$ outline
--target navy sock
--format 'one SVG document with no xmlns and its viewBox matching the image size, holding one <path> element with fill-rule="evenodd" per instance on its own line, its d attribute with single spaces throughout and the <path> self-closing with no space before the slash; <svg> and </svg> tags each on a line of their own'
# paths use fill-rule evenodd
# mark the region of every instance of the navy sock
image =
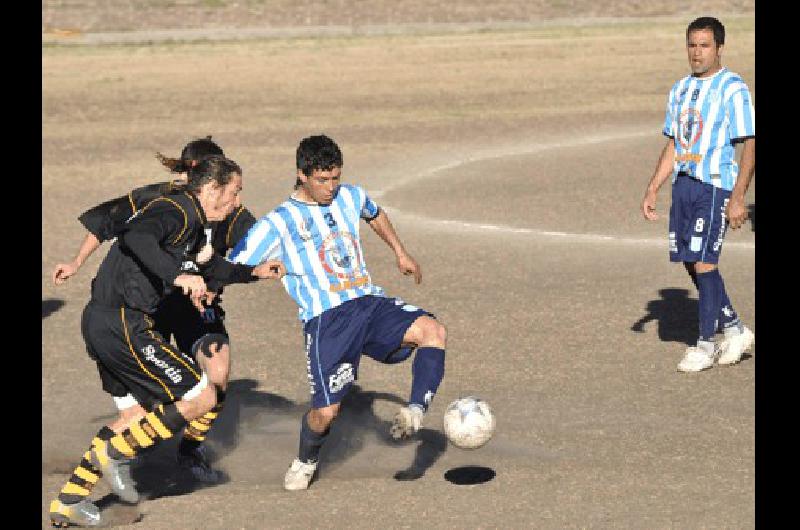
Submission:
<svg viewBox="0 0 800 530">
<path fill-rule="evenodd" d="M 724 282 L 720 273 L 717 276 L 717 288 L 719 292 L 720 303 L 719 324 L 722 330 L 733 328 L 741 328 L 741 323 L 739 318 L 730 301 L 725 289 Z"/>
<path fill-rule="evenodd" d="M 718 288 L 719 271 L 715 269 L 711 271 L 697 274 L 697 280 L 699 295 L 699 341 L 713 342 L 717 327 L 717 318 L 720 312 L 720 292 Z"/>
<path fill-rule="evenodd" d="M 308 411 L 303 417 L 301 421 L 301 427 L 298 457 L 301 461 L 308 463 L 317 462 L 320 450 L 331 428 L 322 433 L 318 433 L 312 430 L 308 423 Z"/>
<path fill-rule="evenodd" d="M 443 349 L 434 347 L 419 347 L 417 351 L 412 366 L 412 388 L 409 403 L 421 406 L 424 411 L 426 411 L 443 378 L 445 369 L 445 352 Z"/>
</svg>

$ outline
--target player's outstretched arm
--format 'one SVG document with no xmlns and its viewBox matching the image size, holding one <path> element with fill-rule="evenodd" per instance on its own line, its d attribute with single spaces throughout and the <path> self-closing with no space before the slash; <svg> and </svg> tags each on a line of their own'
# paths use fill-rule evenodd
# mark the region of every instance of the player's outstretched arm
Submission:
<svg viewBox="0 0 800 530">
<path fill-rule="evenodd" d="M 413 275 L 417 284 L 421 283 L 422 277 L 421 267 L 405 249 L 389 219 L 385 211 L 382 208 L 379 213 L 375 218 L 368 222 L 370 226 L 387 244 L 392 249 L 395 254 L 400 272 L 405 275 Z"/>
<path fill-rule="evenodd" d="M 747 211 L 744 198 L 754 174 L 755 168 L 755 137 L 744 139 L 742 152 L 739 167 L 739 176 L 730 197 L 726 210 L 726 215 L 732 229 L 737 229 L 743 224 L 747 217 Z"/>
<path fill-rule="evenodd" d="M 60 285 L 64 283 L 77 272 L 86 260 L 100 245 L 99 239 L 88 231 L 74 259 L 68 263 L 60 263 L 56 265 L 53 274 L 53 281 L 55 285 Z"/>
<path fill-rule="evenodd" d="M 641 204 L 641 210 L 645 219 L 653 221 L 659 219 L 655 209 L 658 190 L 672 173 L 673 169 L 674 157 L 675 150 L 673 138 L 667 138 L 667 142 L 658 160 L 654 174 L 649 182 Z"/>
</svg>

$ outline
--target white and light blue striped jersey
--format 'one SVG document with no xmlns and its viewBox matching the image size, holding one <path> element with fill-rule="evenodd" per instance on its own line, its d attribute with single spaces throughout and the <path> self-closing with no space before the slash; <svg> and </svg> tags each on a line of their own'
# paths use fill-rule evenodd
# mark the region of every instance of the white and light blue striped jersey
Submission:
<svg viewBox="0 0 800 530">
<path fill-rule="evenodd" d="M 362 188 L 354 185 L 341 184 L 330 205 L 310 204 L 291 198 L 258 220 L 245 236 L 232 249 L 228 259 L 233 262 L 256 265 L 270 259 L 282 259 L 288 272 L 282 279 L 285 289 L 300 306 L 299 317 L 302 322 L 306 322 L 323 312 L 347 301 L 366 295 L 384 296 L 383 288 L 373 285 L 364 260 L 360 239 L 360 219 L 371 220 L 378 215 L 379 209 Z"/>
<path fill-rule="evenodd" d="M 733 190 L 739 171 L 732 140 L 755 136 L 755 113 L 752 98 L 747 86 L 739 75 L 722 68 L 719 72 L 707 78 L 697 78 L 690 75 L 675 83 L 670 92 L 668 99 L 663 134 L 674 139 L 675 155 L 673 181 L 678 172 L 684 172 L 701 181 L 726 190 Z"/>
</svg>

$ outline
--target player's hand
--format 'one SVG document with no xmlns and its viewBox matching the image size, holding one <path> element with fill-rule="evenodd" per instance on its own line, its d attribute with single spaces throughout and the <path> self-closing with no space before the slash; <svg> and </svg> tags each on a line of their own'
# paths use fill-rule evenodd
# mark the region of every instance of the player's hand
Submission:
<svg viewBox="0 0 800 530">
<path fill-rule="evenodd" d="M 413 275 L 415 279 L 415 284 L 420 284 L 422 279 L 422 274 L 420 265 L 410 256 L 404 253 L 397 256 L 397 264 L 400 271 L 403 275 Z"/>
<path fill-rule="evenodd" d="M 281 279 L 286 273 L 286 266 L 279 260 L 267 260 L 267 261 L 259 265 L 254 268 L 252 274 L 261 279 Z"/>
<path fill-rule="evenodd" d="M 655 210 L 656 200 L 656 193 L 646 192 L 641 205 L 641 210 L 645 219 L 652 221 L 656 221 L 659 217 Z"/>
<path fill-rule="evenodd" d="M 748 217 L 748 213 L 745 206 L 743 197 L 742 199 L 735 199 L 732 195 L 725 210 L 726 217 L 728 218 L 730 224 L 730 228 L 737 229 L 741 227 L 744 222 Z"/>
<path fill-rule="evenodd" d="M 73 262 L 68 264 L 57 264 L 54 270 L 52 278 L 55 285 L 61 285 L 78 271 L 79 267 Z"/>
<path fill-rule="evenodd" d="M 174 285 L 181 288 L 184 295 L 190 295 L 199 299 L 200 297 L 205 295 L 207 290 L 205 282 L 201 276 L 188 274 L 180 274 L 174 281 Z"/>
</svg>

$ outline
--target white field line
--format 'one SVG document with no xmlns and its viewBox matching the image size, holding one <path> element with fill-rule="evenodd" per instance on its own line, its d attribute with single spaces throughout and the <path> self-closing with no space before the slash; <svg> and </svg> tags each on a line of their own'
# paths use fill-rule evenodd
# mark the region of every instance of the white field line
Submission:
<svg viewBox="0 0 800 530">
<path fill-rule="evenodd" d="M 405 218 L 410 221 L 422 223 L 428 226 L 438 226 L 444 228 L 482 232 L 497 232 L 549 238 L 563 241 L 593 243 L 601 242 L 619 244 L 650 245 L 667 246 L 668 242 L 666 235 L 661 238 L 633 238 L 599 234 L 577 233 L 530 228 L 522 228 L 505 225 L 473 222 L 451 219 L 440 219 L 406 212 L 389 206 L 392 216 Z M 379 198 L 388 192 L 424 178 L 439 178 L 442 172 L 476 162 L 513 156 L 536 153 L 559 148 L 567 148 L 619 140 L 646 137 L 654 134 L 652 129 L 645 131 L 637 131 L 624 133 L 578 137 L 567 141 L 537 144 L 533 146 L 507 148 L 480 156 L 474 156 L 440 165 L 405 179 L 399 179 L 384 189 L 370 192 L 372 198 Z M 755 242 L 743 242 L 729 241 L 724 243 L 723 248 L 755 250 Z"/>
</svg>

